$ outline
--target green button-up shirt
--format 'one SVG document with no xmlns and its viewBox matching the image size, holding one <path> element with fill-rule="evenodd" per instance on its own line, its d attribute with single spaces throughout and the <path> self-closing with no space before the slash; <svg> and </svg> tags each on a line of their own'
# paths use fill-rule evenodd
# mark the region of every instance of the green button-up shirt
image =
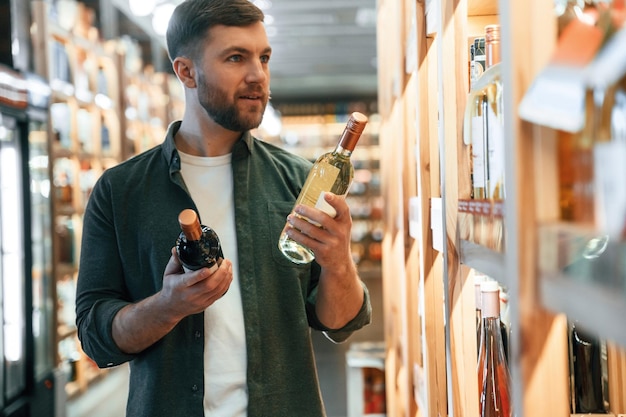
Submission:
<svg viewBox="0 0 626 417">
<path fill-rule="evenodd" d="M 173 140 L 181 122 L 171 124 L 163 144 L 105 171 L 94 188 L 85 211 L 76 302 L 78 334 L 85 352 L 101 367 L 111 367 L 130 361 L 130 386 L 126 417 L 202 417 L 204 389 L 203 359 L 204 339 L 203 313 L 190 316 L 181 321 L 168 335 L 141 353 L 132 355 L 121 352 L 112 339 L 112 321 L 117 312 L 126 305 L 153 295 L 161 289 L 163 272 L 176 238 L 181 232 L 176 218 L 182 209 L 196 207 L 187 190 L 180 172 L 180 159 Z M 340 342 L 370 321 L 371 307 L 368 292 L 364 285 L 365 299 L 359 314 L 342 329 L 330 331 L 321 324 L 314 311 L 320 268 L 318 264 L 296 265 L 287 260 L 280 252 L 277 245 L 280 233 L 311 167 L 310 162 L 245 133 L 232 149 L 235 213 L 241 290 L 247 346 L 247 381 L 249 398 L 248 417 L 319 417 L 324 415 L 310 337 L 311 328 L 325 332 L 333 341 Z M 220 193 L 220 184 L 207 184 L 206 192 Z"/>
</svg>

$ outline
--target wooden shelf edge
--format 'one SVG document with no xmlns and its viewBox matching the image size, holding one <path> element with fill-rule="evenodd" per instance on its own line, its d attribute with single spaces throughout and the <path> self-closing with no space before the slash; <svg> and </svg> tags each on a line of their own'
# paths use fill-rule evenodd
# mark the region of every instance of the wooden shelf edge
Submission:
<svg viewBox="0 0 626 417">
<path fill-rule="evenodd" d="M 562 274 L 545 274 L 540 276 L 540 297 L 542 305 L 549 310 L 565 314 L 571 320 L 575 320 L 590 333 L 594 333 L 601 338 L 610 340 L 626 348 L 626 327 L 616 325 L 622 317 L 626 317 L 626 293 L 621 293 L 609 288 L 605 288 L 600 285 L 586 282 L 576 281 Z"/>
</svg>

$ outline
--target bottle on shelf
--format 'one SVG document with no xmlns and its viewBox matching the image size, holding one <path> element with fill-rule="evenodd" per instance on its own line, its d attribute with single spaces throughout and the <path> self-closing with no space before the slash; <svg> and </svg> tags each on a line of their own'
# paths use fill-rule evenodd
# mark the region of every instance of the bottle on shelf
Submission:
<svg viewBox="0 0 626 417">
<path fill-rule="evenodd" d="M 485 27 L 486 70 L 491 70 L 486 78 L 487 84 L 485 91 L 488 105 L 485 113 L 486 121 L 486 129 L 485 133 L 487 154 L 487 197 L 497 200 L 503 199 L 505 195 L 504 184 L 504 139 L 502 83 L 500 73 L 500 25 L 489 25 Z"/>
<path fill-rule="evenodd" d="M 338 195 L 346 195 L 354 175 L 354 169 L 350 157 L 369 119 L 363 113 L 353 112 L 350 117 L 335 149 L 331 152 L 321 155 L 315 162 L 296 201 L 294 206 L 302 204 L 320 209 L 334 217 L 334 209 L 324 201 L 324 192 L 331 192 Z M 291 226 L 288 222 L 282 231 L 278 244 L 279 248 L 286 258 L 297 264 L 306 264 L 312 262 L 315 257 L 311 250 L 288 237 L 287 231 Z"/>
<path fill-rule="evenodd" d="M 477 78 L 472 78 L 472 87 L 470 91 L 465 117 L 465 144 L 471 144 L 472 152 L 472 164 L 473 198 L 478 199 L 486 198 L 500 200 L 504 198 L 504 140 L 502 83 L 500 73 L 500 25 L 493 24 L 485 26 L 485 71 Z"/>
<path fill-rule="evenodd" d="M 500 316 L 499 286 L 497 282 L 488 280 L 481 284 L 482 324 L 482 339 L 477 368 L 479 392 L 479 408 L 481 417 L 512 417 L 511 396 L 511 383 L 508 365 L 506 359 L 505 348 L 502 338 Z"/>
<path fill-rule="evenodd" d="M 201 224 L 197 214 L 193 209 L 185 209 L 179 214 L 178 219 L 181 228 L 181 232 L 177 240 L 175 245 L 178 256 L 186 272 L 197 270 L 205 267 L 211 269 L 217 269 L 220 258 L 223 258 L 222 248 L 218 237 L 215 231 L 209 227 Z"/>
<path fill-rule="evenodd" d="M 482 325 L 482 300 L 481 285 L 485 280 L 485 276 L 475 271 L 474 274 L 474 284 L 475 306 L 476 333 L 478 354 L 480 356 L 481 341 L 482 339 L 481 335 Z"/>
<path fill-rule="evenodd" d="M 487 151 L 485 147 L 484 133 L 486 128 L 484 115 L 487 107 L 486 96 L 483 91 L 476 91 L 472 94 L 476 83 L 484 71 L 486 59 L 485 54 L 485 37 L 476 38 L 470 48 L 470 94 L 467 106 L 467 110 L 471 113 L 465 115 L 465 125 L 464 129 L 465 143 L 469 145 L 471 157 L 471 166 L 472 198 L 477 199 L 482 199 L 486 198 L 486 157 Z"/>
<path fill-rule="evenodd" d="M 604 342 L 580 329 L 574 321 L 570 326 L 569 336 L 570 348 L 571 413 L 590 413 L 603 414 L 609 411 L 608 397 L 607 354 L 606 346 Z"/>
</svg>

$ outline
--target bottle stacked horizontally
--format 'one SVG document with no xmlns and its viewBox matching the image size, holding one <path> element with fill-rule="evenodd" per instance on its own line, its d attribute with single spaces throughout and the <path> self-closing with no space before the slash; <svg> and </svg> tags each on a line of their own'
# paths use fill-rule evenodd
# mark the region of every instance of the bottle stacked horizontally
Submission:
<svg viewBox="0 0 626 417">
<path fill-rule="evenodd" d="M 481 334 L 481 343 L 477 368 L 479 392 L 479 408 L 481 417 L 512 417 L 510 376 L 502 338 L 499 307 L 499 287 L 496 281 L 486 281 L 481 284 L 482 325 Z"/>
<path fill-rule="evenodd" d="M 214 230 L 207 226 L 201 225 L 197 213 L 191 209 L 185 209 L 179 214 L 178 219 L 181 228 L 181 232 L 176 242 L 175 247 L 179 258 L 186 272 L 197 270 L 202 268 L 217 269 L 219 259 L 223 257 L 221 246 L 218 236 Z"/>
<path fill-rule="evenodd" d="M 368 121 L 366 116 L 356 111 L 351 115 L 341 136 L 338 144 L 334 150 L 319 157 L 314 164 L 296 201 L 295 206 L 301 204 L 318 208 L 333 217 L 336 215 L 333 208 L 324 199 L 324 193 L 329 192 L 339 195 L 346 195 L 354 174 L 354 169 L 350 157 Z M 311 250 L 289 238 L 286 232 L 291 225 L 287 223 L 281 234 L 278 245 L 285 257 L 297 264 L 304 264 L 312 262 L 315 257 Z"/>
</svg>

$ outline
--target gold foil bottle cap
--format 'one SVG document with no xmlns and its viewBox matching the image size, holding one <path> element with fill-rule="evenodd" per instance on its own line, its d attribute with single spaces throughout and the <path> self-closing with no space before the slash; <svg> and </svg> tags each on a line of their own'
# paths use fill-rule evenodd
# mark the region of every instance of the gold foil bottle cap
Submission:
<svg viewBox="0 0 626 417">
<path fill-rule="evenodd" d="M 199 240 L 202 235 L 202 229 L 197 214 L 194 210 L 190 209 L 185 209 L 179 214 L 178 219 L 181 229 L 188 241 L 189 240 Z"/>
<path fill-rule="evenodd" d="M 360 112 L 353 112 L 350 117 L 346 125 L 346 127 L 340 141 L 339 145 L 346 150 L 353 151 L 368 121 L 368 117 Z"/>
</svg>

